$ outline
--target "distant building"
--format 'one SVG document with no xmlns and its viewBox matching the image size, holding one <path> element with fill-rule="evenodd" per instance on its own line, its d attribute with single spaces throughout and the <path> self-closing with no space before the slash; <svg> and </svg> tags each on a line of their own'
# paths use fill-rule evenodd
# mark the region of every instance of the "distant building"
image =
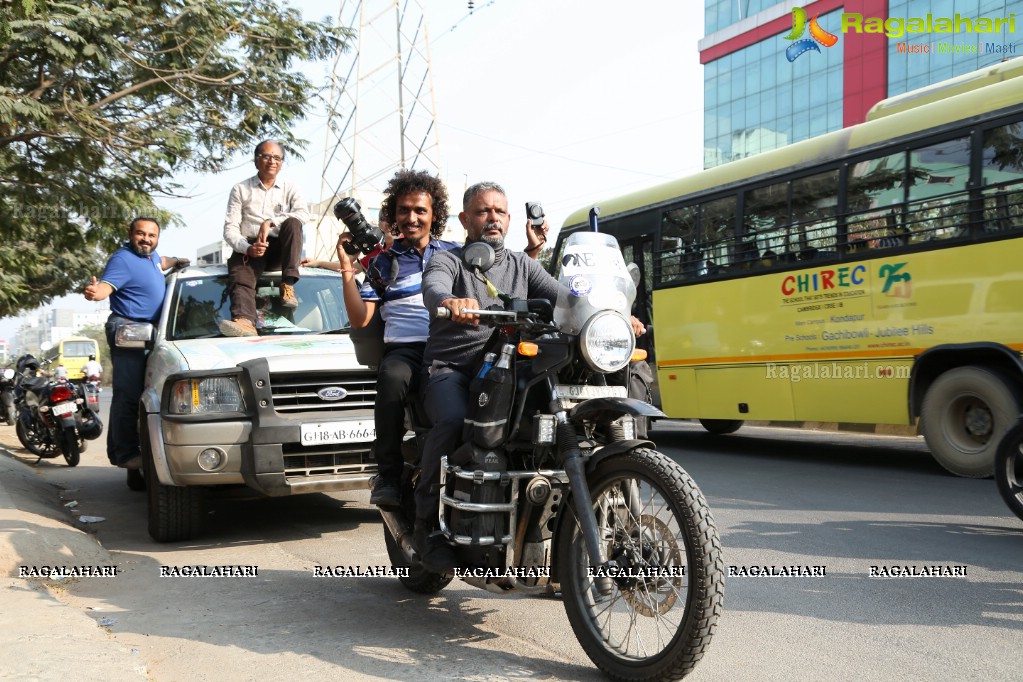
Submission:
<svg viewBox="0 0 1023 682">
<path fill-rule="evenodd" d="M 705 36 L 699 43 L 700 63 L 704 65 L 704 166 L 710 167 L 864 122 L 868 109 L 883 99 L 967 73 L 1019 55 L 1023 49 L 1023 0 L 820 0 L 803 2 L 768 0 L 705 0 Z"/>
<path fill-rule="evenodd" d="M 88 327 L 103 327 L 110 313 L 108 308 L 85 312 L 63 308 L 43 309 L 22 317 L 22 322 L 11 349 L 12 354 L 32 353 L 37 354 L 42 343 L 47 342 L 55 344 L 62 339 L 81 335 L 81 331 Z"/>
</svg>

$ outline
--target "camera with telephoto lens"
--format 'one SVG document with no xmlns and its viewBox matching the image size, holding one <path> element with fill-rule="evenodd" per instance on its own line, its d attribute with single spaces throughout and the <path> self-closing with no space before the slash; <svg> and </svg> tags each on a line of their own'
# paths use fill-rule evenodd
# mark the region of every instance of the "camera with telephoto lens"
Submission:
<svg viewBox="0 0 1023 682">
<path fill-rule="evenodd" d="M 535 230 L 539 230 L 542 226 L 544 221 L 544 211 L 540 202 L 526 202 L 525 207 L 526 215 L 530 222 L 530 227 Z"/>
<path fill-rule="evenodd" d="M 333 209 L 335 217 L 343 223 L 351 234 L 352 240 L 342 245 L 346 253 L 352 257 L 359 253 L 368 254 L 383 242 L 383 235 L 380 229 L 368 223 L 361 211 L 361 206 L 353 197 L 347 197 L 336 203 Z"/>
</svg>

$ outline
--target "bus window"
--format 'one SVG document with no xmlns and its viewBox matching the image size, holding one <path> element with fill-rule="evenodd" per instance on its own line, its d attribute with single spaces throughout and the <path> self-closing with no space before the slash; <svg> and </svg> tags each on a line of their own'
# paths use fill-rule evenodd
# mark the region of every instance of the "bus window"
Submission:
<svg viewBox="0 0 1023 682">
<path fill-rule="evenodd" d="M 788 243 L 789 208 L 788 183 L 779 183 L 745 192 L 743 223 L 747 239 L 739 246 L 740 268 L 746 270 L 773 265 L 769 255 L 767 261 L 762 260 L 764 254 L 769 252 L 775 256 L 789 252 Z"/>
<path fill-rule="evenodd" d="M 655 254 L 656 265 L 656 279 L 660 282 L 674 281 L 682 277 L 692 277 L 699 274 L 701 257 L 695 252 L 694 244 L 699 241 L 698 219 L 699 215 L 699 205 L 693 205 L 670 210 L 663 214 L 660 235 L 661 243 Z"/>
<path fill-rule="evenodd" d="M 1023 227 L 1023 123 L 1018 122 L 984 131 L 981 165 L 984 203 L 984 232 L 998 232 Z"/>
<path fill-rule="evenodd" d="M 701 207 L 701 229 L 703 237 L 707 242 L 703 255 L 708 276 L 723 273 L 723 268 L 732 265 L 736 262 L 736 254 L 732 251 L 735 234 L 735 228 L 737 209 L 737 201 L 735 196 L 705 202 Z"/>
<path fill-rule="evenodd" d="M 969 199 L 967 188 L 970 172 L 970 146 L 968 138 L 962 137 L 911 150 L 909 154 L 908 221 L 897 237 L 898 241 L 885 246 L 900 246 L 921 241 L 950 238 L 968 235 L 969 211 Z"/>
<path fill-rule="evenodd" d="M 856 163 L 849 173 L 847 193 L 847 210 L 850 216 L 847 229 L 848 240 L 865 239 L 872 247 L 876 247 L 878 240 L 891 235 L 898 227 L 905 190 L 905 152 L 900 152 Z"/>
<path fill-rule="evenodd" d="M 802 261 L 811 257 L 820 258 L 829 258 L 837 255 L 837 237 L 838 171 L 834 170 L 793 180 L 792 185 L 792 225 L 796 231 L 795 238 Z"/>
</svg>

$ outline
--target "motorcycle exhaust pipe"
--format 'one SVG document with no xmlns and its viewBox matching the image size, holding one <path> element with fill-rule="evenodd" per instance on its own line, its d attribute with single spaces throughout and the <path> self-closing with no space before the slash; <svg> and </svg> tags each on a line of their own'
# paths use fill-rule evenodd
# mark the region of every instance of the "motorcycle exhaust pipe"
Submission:
<svg viewBox="0 0 1023 682">
<path fill-rule="evenodd" d="M 379 509 L 382 518 L 400 550 L 405 558 L 411 563 L 416 554 L 412 543 L 413 533 L 412 527 L 404 517 L 398 512 L 386 509 Z"/>
</svg>

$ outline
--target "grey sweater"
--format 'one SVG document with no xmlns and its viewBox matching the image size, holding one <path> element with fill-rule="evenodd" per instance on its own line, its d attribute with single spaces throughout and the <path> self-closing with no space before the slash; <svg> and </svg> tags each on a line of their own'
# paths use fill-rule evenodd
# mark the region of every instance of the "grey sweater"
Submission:
<svg viewBox="0 0 1023 682">
<path fill-rule="evenodd" d="M 482 323 L 477 327 L 436 318 L 436 311 L 442 301 L 448 298 L 475 298 L 480 304 L 481 309 L 503 309 L 503 304 L 498 298 L 489 296 L 485 284 L 472 275 L 461 259 L 461 250 L 437 253 L 430 261 L 423 275 L 423 298 L 431 317 L 430 329 L 424 359 L 428 367 L 448 367 L 466 374 L 472 371 L 474 361 L 493 333 L 494 328 Z M 484 275 L 498 290 L 515 298 L 545 298 L 555 304 L 559 285 L 543 268 L 539 262 L 522 253 L 497 249 L 495 264 Z"/>
</svg>

